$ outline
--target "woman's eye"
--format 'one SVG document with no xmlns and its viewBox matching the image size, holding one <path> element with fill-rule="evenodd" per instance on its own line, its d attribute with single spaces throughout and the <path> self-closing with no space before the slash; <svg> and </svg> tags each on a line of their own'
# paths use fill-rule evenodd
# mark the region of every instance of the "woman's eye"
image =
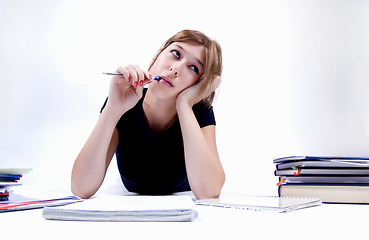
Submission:
<svg viewBox="0 0 369 240">
<path fill-rule="evenodd" d="M 196 66 L 192 65 L 189 67 L 197 74 L 199 74 L 199 70 Z"/>
<path fill-rule="evenodd" d="M 172 50 L 171 52 L 175 57 L 179 59 L 180 58 L 180 54 L 179 51 L 175 50 Z"/>
</svg>

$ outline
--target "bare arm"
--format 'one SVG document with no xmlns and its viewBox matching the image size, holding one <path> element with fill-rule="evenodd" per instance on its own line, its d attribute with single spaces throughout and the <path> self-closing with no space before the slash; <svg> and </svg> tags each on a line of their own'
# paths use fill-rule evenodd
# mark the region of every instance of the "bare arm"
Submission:
<svg viewBox="0 0 369 240">
<path fill-rule="evenodd" d="M 200 82 L 184 90 L 177 98 L 177 110 L 184 142 L 185 160 L 189 183 L 194 194 L 198 199 L 209 198 L 214 198 L 219 196 L 225 181 L 225 174 L 219 158 L 216 144 L 215 127 L 214 125 L 207 126 L 201 129 L 192 110 L 193 105 L 202 99 L 207 96 L 219 86 L 221 80 L 219 76 L 217 76 L 214 81 L 212 86 L 208 90 L 208 92 L 200 92 L 202 82 Z"/>
<path fill-rule="evenodd" d="M 190 106 L 185 104 L 177 107 L 183 138 L 184 144 L 185 160 L 188 178 L 192 190 L 194 194 L 198 199 L 209 198 L 215 198 L 219 196 L 223 185 L 225 181 L 225 175 L 218 155 L 215 136 L 215 126 L 213 125 L 208 126 L 201 129 Z"/>
<path fill-rule="evenodd" d="M 118 67 L 117 72 L 121 73 L 126 77 L 113 77 L 111 82 L 108 101 L 95 127 L 74 163 L 71 180 L 72 193 L 82 198 L 88 198 L 94 195 L 103 182 L 108 167 L 117 147 L 119 139 L 119 135 L 118 131 L 115 127 L 121 116 L 135 105 L 142 96 L 142 92 L 144 85 L 150 81 L 150 74 L 146 71 L 141 70 L 138 66 L 130 65 L 126 67 Z"/>
<path fill-rule="evenodd" d="M 114 154 L 119 139 L 118 132 L 115 128 L 116 122 L 107 116 L 109 114 L 101 114 L 95 127 L 73 165 L 71 186 L 73 194 L 74 194 L 82 198 L 88 198 L 94 195 L 103 182 L 108 167 Z"/>
</svg>

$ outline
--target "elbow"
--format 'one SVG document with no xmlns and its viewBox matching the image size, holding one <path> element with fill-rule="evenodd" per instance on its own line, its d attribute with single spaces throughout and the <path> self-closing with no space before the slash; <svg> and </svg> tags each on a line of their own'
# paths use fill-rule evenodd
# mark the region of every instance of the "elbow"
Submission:
<svg viewBox="0 0 369 240">
<path fill-rule="evenodd" d="M 220 179 L 219 183 L 215 184 L 212 186 L 205 186 L 201 189 L 195 190 L 193 190 L 193 192 L 195 196 L 198 200 L 205 199 L 213 198 L 217 198 L 220 196 L 221 192 L 223 186 L 225 181 L 225 177 L 221 179 Z"/>
<path fill-rule="evenodd" d="M 77 187 L 72 184 L 71 189 L 71 190 L 73 194 L 74 195 L 82 199 L 87 199 L 93 196 L 95 194 L 92 194 Z"/>
<path fill-rule="evenodd" d="M 71 192 L 76 196 L 83 199 L 87 199 L 93 196 L 98 190 L 101 185 L 92 182 L 92 181 L 80 176 L 73 171 L 72 170 L 71 181 Z"/>
<path fill-rule="evenodd" d="M 85 187 L 84 187 L 80 184 L 78 184 L 75 180 L 74 182 L 72 177 L 71 188 L 72 194 L 78 197 L 83 199 L 87 199 L 93 196 L 96 192 L 97 191 L 90 191 Z"/>
<path fill-rule="evenodd" d="M 198 195 L 195 195 L 197 200 L 208 199 L 214 198 L 218 198 L 220 195 L 220 193 L 212 193 L 210 194 L 201 194 L 197 196 Z"/>
<path fill-rule="evenodd" d="M 221 191 L 220 189 L 217 191 L 205 191 L 193 192 L 197 200 L 206 199 L 214 198 L 218 198 L 220 195 Z"/>
</svg>

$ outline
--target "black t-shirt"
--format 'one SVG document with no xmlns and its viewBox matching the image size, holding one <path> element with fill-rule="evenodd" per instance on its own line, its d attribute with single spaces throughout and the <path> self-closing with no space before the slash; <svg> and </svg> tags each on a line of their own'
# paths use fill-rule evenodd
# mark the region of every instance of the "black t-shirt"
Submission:
<svg viewBox="0 0 369 240">
<path fill-rule="evenodd" d="M 191 190 L 188 182 L 185 164 L 183 141 L 179 120 L 177 118 L 173 125 L 163 132 L 158 134 L 152 132 L 147 124 L 143 108 L 143 100 L 148 89 L 144 89 L 143 96 L 136 106 L 125 113 L 118 122 L 116 127 L 119 132 L 119 141 L 116 153 L 117 165 L 123 182 L 128 191 L 144 194 L 167 194 L 175 192 L 187 191 Z M 212 107 L 207 107 L 199 103 L 193 106 L 193 110 L 197 120 L 201 128 L 210 125 L 215 125 L 215 119 Z M 105 107 L 106 102 L 101 110 Z"/>
</svg>

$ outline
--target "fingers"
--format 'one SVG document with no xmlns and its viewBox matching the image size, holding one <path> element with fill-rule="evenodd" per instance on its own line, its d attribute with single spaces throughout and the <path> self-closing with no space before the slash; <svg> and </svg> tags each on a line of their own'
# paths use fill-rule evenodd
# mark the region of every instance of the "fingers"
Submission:
<svg viewBox="0 0 369 240">
<path fill-rule="evenodd" d="M 141 69 L 138 65 L 129 65 L 125 67 L 119 67 L 117 70 L 117 72 L 121 73 L 125 76 L 119 78 L 123 78 L 135 88 L 139 87 L 143 87 L 146 84 L 151 80 L 151 76 L 149 72 Z"/>
<path fill-rule="evenodd" d="M 144 79 L 144 75 L 142 70 L 136 65 L 129 65 L 125 68 L 128 70 L 129 74 L 129 81 L 131 82 L 132 86 L 137 87 L 140 81 L 142 81 Z"/>
<path fill-rule="evenodd" d="M 203 89 L 202 88 L 203 99 L 209 97 L 219 86 L 221 82 L 221 77 L 217 75 L 216 75 L 212 81 L 208 86 Z"/>
<path fill-rule="evenodd" d="M 125 82 L 130 82 L 130 76 L 129 72 L 126 67 L 121 66 L 117 68 L 116 72 L 119 73 L 123 74 L 123 76 L 115 76 L 111 79 L 114 80 L 115 80 L 119 82 L 123 80 L 127 81 Z"/>
<path fill-rule="evenodd" d="M 211 81 L 209 85 L 203 87 L 201 90 L 203 93 L 206 99 L 206 97 L 207 97 L 218 88 L 221 82 L 221 77 L 217 75 L 214 75 L 214 77 L 212 81 Z"/>
<path fill-rule="evenodd" d="M 219 86 L 221 81 L 221 77 L 220 76 L 216 76 L 213 82 L 212 87 L 212 91 L 215 91 Z"/>
</svg>

